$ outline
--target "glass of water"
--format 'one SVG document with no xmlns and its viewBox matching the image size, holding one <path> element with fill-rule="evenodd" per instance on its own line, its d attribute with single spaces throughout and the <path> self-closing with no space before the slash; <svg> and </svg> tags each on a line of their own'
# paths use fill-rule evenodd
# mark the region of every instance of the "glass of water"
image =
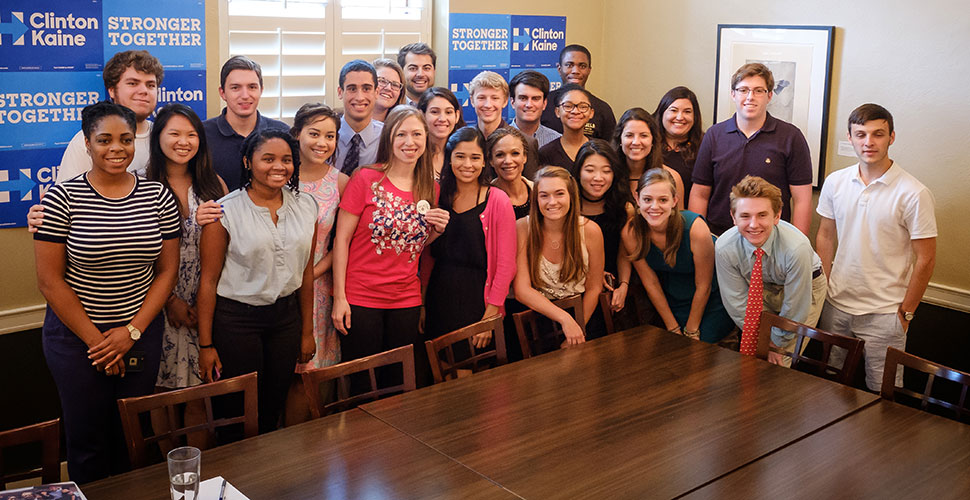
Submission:
<svg viewBox="0 0 970 500">
<path fill-rule="evenodd" d="M 196 500 L 199 488 L 200 464 L 201 453 L 198 448 L 187 446 L 174 449 L 168 453 L 167 458 L 172 500 Z"/>
</svg>

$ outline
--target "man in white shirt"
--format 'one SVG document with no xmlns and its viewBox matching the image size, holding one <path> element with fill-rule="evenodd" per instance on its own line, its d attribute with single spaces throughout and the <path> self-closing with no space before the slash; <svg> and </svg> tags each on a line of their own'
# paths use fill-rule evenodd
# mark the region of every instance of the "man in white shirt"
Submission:
<svg viewBox="0 0 970 500">
<path fill-rule="evenodd" d="M 107 61 L 102 74 L 106 90 L 111 101 L 131 109 L 136 117 L 135 154 L 128 171 L 142 171 L 147 167 L 149 155 L 149 136 L 152 122 L 148 121 L 157 104 L 157 87 L 162 81 L 164 74 L 163 67 L 159 60 L 145 50 L 132 50 L 117 53 Z M 92 169 L 92 161 L 87 152 L 82 132 L 78 131 L 67 146 L 59 166 L 55 182 L 60 183 L 75 177 Z"/>
<path fill-rule="evenodd" d="M 372 118 L 377 96 L 377 72 L 372 64 L 363 60 L 357 59 L 349 62 L 342 68 L 339 77 L 338 98 L 343 102 L 344 108 L 338 133 L 338 145 L 335 164 L 343 173 L 350 175 L 359 167 L 375 163 L 382 129 L 383 123 Z"/>
<path fill-rule="evenodd" d="M 562 134 L 541 124 L 541 116 L 547 105 L 547 100 L 550 89 L 550 82 L 546 76 L 534 70 L 526 70 L 515 75 L 508 84 L 511 96 L 511 103 L 515 111 L 515 116 L 512 125 L 528 137 L 536 138 L 539 148 L 559 138 Z"/>
<path fill-rule="evenodd" d="M 933 196 L 925 186 L 889 158 L 888 150 L 895 138 L 892 114 L 877 104 L 864 104 L 850 113 L 848 136 L 860 161 L 856 165 L 834 172 L 825 180 L 816 212 L 822 217 L 816 240 L 816 247 L 829 281 L 829 292 L 819 322 L 820 329 L 865 340 L 864 348 L 866 383 L 870 390 L 880 391 L 888 345 L 904 351 L 907 330 L 932 275 L 935 259 L 937 230 Z M 838 366 L 844 359 L 844 350 L 834 348 L 831 361 Z M 902 374 L 900 370 L 896 375 L 896 385 L 902 385 Z"/>
<path fill-rule="evenodd" d="M 406 45 L 400 49 L 397 58 L 398 63 L 404 71 L 406 83 L 406 100 L 408 104 L 416 107 L 421 95 L 428 89 L 434 86 L 436 66 L 436 54 L 426 43 L 418 42 Z"/>
</svg>

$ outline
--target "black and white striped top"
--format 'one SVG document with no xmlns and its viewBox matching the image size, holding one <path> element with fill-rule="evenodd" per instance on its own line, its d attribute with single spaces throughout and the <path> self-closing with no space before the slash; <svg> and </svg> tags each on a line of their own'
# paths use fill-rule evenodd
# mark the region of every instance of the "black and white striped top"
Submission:
<svg viewBox="0 0 970 500">
<path fill-rule="evenodd" d="M 43 224 L 33 238 L 39 240 L 66 244 L 67 259 L 65 281 L 75 291 L 91 321 L 96 324 L 128 322 L 140 308 L 154 277 L 154 264 L 160 254 L 163 240 L 180 237 L 180 218 L 174 196 L 161 183 L 137 178 L 133 189 L 126 197 L 115 199 L 105 198 L 92 187 L 84 174 L 52 187 L 43 197 L 44 215 Z"/>
</svg>

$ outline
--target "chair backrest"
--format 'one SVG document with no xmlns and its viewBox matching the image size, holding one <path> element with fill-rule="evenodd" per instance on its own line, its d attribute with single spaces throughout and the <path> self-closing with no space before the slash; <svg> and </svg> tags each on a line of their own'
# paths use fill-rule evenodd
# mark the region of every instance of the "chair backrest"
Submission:
<svg viewBox="0 0 970 500">
<path fill-rule="evenodd" d="M 541 331 L 539 319 L 541 315 L 531 310 L 513 314 L 513 319 L 521 347 L 523 358 L 527 358 L 557 349 L 560 342 L 555 341 L 561 337 L 564 339 L 564 335 L 559 325 L 553 321 L 551 329 Z M 564 310 L 572 309 L 574 318 L 585 334 L 585 325 L 582 300 L 581 294 L 552 302 L 555 305 Z M 549 345 L 550 343 L 554 344 L 555 348 L 548 348 L 543 345 Z"/>
<path fill-rule="evenodd" d="M 606 334 L 611 334 L 615 332 L 615 328 L 613 319 L 612 302 L 612 291 L 603 291 L 599 297 L 599 304 L 604 320 Z"/>
<path fill-rule="evenodd" d="M 503 320 L 502 316 L 495 316 L 451 332 L 425 342 L 426 347 L 435 383 L 439 383 L 452 378 L 457 378 L 458 370 L 465 369 L 477 372 L 498 365 L 507 363 Z M 473 345 L 472 338 L 479 334 L 492 332 L 492 339 L 491 348 L 476 349 Z M 460 354 L 456 356 L 455 349 L 456 345 L 461 345 L 465 347 Z"/>
<path fill-rule="evenodd" d="M 881 389 L 881 397 L 894 402 L 896 394 L 902 394 L 920 400 L 920 406 L 921 410 L 927 410 L 930 404 L 952 411 L 958 421 L 970 416 L 970 407 L 968 407 L 968 389 L 970 389 L 970 374 L 944 366 L 888 346 Z M 896 387 L 895 383 L 898 366 L 902 366 L 925 373 L 928 377 L 923 392 L 919 393 L 902 387 Z M 955 404 L 932 396 L 933 386 L 936 378 L 943 378 L 961 385 L 959 397 Z"/>
<path fill-rule="evenodd" d="M 326 367 L 308 370 L 302 373 L 303 384 L 313 418 L 319 418 L 328 414 L 350 409 L 364 403 L 378 399 L 384 396 L 410 391 L 416 389 L 415 365 L 412 345 L 406 345 L 388 351 Z M 379 388 L 377 370 L 401 363 L 404 381 L 400 384 Z M 328 402 L 322 399 L 320 389 L 321 384 L 335 380 L 337 388 L 334 401 Z M 351 377 L 357 375 L 356 380 L 362 380 L 365 371 L 370 385 L 366 391 L 351 394 Z"/>
<path fill-rule="evenodd" d="M 0 490 L 6 489 L 6 483 L 40 477 L 43 483 L 53 483 L 60 482 L 60 418 L 49 421 L 0 432 Z M 8 474 L 5 469 L 3 459 L 3 449 L 39 441 L 42 447 L 41 462 L 41 467 L 21 472 Z"/>
<path fill-rule="evenodd" d="M 183 389 L 145 396 L 119 399 L 118 404 L 130 460 L 134 468 L 146 466 L 148 445 L 166 441 L 173 443 L 184 441 L 186 435 L 203 431 L 207 434 L 209 443 L 215 442 L 215 430 L 220 427 L 242 423 L 245 437 L 252 437 L 258 434 L 257 373 L 249 374 Z M 244 414 L 236 417 L 215 419 L 213 415 L 212 397 L 243 392 L 244 406 Z M 181 425 L 177 410 L 185 404 L 193 401 L 203 401 L 206 419 L 203 423 L 192 425 Z M 146 438 L 140 415 L 160 409 L 152 415 L 164 419 L 164 431 L 156 432 Z"/>
<path fill-rule="evenodd" d="M 756 356 L 761 359 L 766 359 L 769 349 L 792 359 L 792 369 L 801 365 L 808 368 L 807 372 L 847 385 L 852 385 L 855 371 L 863 352 L 864 340 L 833 334 L 788 319 L 766 311 L 762 311 Z M 770 336 L 772 326 L 788 332 L 796 334 L 796 343 L 792 353 L 770 347 Z M 821 359 L 818 360 L 802 355 L 805 339 L 812 339 L 821 343 L 822 347 Z M 841 368 L 828 364 L 833 345 L 842 348 L 847 351 L 844 363 Z"/>
</svg>

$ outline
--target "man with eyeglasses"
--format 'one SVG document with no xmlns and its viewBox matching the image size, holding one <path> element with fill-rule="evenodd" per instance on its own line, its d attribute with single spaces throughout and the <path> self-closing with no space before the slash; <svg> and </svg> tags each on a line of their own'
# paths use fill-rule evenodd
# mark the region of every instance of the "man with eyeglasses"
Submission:
<svg viewBox="0 0 970 500">
<path fill-rule="evenodd" d="M 574 83 L 585 89 L 591 70 L 591 54 L 586 47 L 576 44 L 570 44 L 561 50 L 557 67 L 563 84 Z M 591 94 L 591 105 L 594 110 L 594 115 L 584 128 L 584 134 L 590 138 L 597 138 L 610 141 L 616 124 L 615 116 L 612 109 L 608 103 Z M 555 115 L 555 106 L 546 106 L 542 115 L 541 124 L 562 134 L 563 130 L 561 120 Z M 562 91 L 561 87 L 549 93 L 547 102 L 556 103 Z"/>
<path fill-rule="evenodd" d="M 376 102 L 378 80 L 376 70 L 368 61 L 357 59 L 349 62 L 343 67 L 339 75 L 338 98 L 343 102 L 344 108 L 338 133 L 338 145 L 335 164 L 344 174 L 351 175 L 358 167 L 375 163 L 383 123 L 373 119 L 373 110 Z"/>
<path fill-rule="evenodd" d="M 730 209 L 730 194 L 732 187 L 747 175 L 761 177 L 780 189 L 782 194 L 781 218 L 808 235 L 812 217 L 812 162 L 807 142 L 799 129 L 793 125 L 773 117 L 766 110 L 772 97 L 775 84 L 771 71 L 762 63 L 748 63 L 739 68 L 731 79 L 732 87 L 731 94 L 738 110 L 734 116 L 709 128 L 701 142 L 693 173 L 693 186 L 689 195 L 688 209 L 705 216 L 713 234 L 719 235 L 733 226 Z"/>
<path fill-rule="evenodd" d="M 417 107 L 417 103 L 424 92 L 435 85 L 436 54 L 426 43 L 418 42 L 402 46 L 397 56 L 398 64 L 404 69 L 407 100 L 407 104 Z"/>
</svg>

